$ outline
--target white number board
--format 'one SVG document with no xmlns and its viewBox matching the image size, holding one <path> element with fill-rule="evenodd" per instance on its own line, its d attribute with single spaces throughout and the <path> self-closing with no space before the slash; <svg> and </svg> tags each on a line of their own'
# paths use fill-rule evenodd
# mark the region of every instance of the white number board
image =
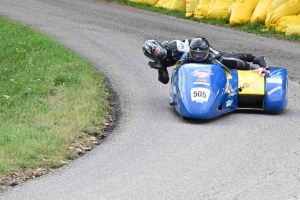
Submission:
<svg viewBox="0 0 300 200">
<path fill-rule="evenodd" d="M 207 102 L 209 98 L 210 94 L 210 90 L 206 88 L 198 87 L 196 88 L 192 88 L 191 91 L 191 100 L 194 101 Z"/>
</svg>

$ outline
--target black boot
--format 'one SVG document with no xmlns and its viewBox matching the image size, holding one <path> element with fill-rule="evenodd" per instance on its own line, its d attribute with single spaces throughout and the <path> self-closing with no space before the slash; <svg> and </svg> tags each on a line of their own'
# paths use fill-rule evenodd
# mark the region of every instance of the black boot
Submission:
<svg viewBox="0 0 300 200">
<path fill-rule="evenodd" d="M 267 64 L 266 66 L 266 62 L 264 56 L 256 56 L 255 58 L 254 56 L 253 63 L 254 64 L 256 64 L 260 66 L 261 67 L 266 68 Z"/>
</svg>

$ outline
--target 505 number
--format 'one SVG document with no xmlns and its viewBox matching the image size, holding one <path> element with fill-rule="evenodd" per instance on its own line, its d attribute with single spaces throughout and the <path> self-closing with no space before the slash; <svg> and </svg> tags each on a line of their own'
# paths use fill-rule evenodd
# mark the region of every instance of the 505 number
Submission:
<svg viewBox="0 0 300 200">
<path fill-rule="evenodd" d="M 194 97 L 199 97 L 206 98 L 207 95 L 205 91 L 194 91 Z"/>
</svg>

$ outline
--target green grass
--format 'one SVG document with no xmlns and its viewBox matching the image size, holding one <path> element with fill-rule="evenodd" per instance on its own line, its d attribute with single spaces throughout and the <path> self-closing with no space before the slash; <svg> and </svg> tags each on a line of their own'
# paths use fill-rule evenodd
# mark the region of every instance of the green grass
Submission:
<svg viewBox="0 0 300 200">
<path fill-rule="evenodd" d="M 200 22 L 214 25 L 233 29 L 250 33 L 267 37 L 271 37 L 273 38 L 287 40 L 296 42 L 300 42 L 300 35 L 296 34 L 291 35 L 287 36 L 283 33 L 278 33 L 277 31 L 276 33 L 274 29 L 267 30 L 267 26 L 260 24 L 255 24 L 247 23 L 242 25 L 230 26 L 229 21 L 225 19 L 213 19 L 201 18 L 203 19 L 193 17 L 187 18 L 186 19 L 185 12 L 177 10 L 172 10 L 160 7 L 156 7 L 149 4 L 142 3 L 136 2 L 132 2 L 128 0 L 106 0 L 104 1 L 110 2 L 114 2 L 120 4 L 126 5 L 140 9 L 146 10 L 159 13 L 166 15 L 173 16 L 179 18 L 196 21 L 196 22 Z M 94 1 L 98 1 L 100 0 L 96 0 Z"/>
<path fill-rule="evenodd" d="M 22 169 L 33 169 L 39 167 L 51 168 L 60 166 L 68 160 L 76 157 L 77 153 L 69 149 L 72 143 L 82 136 L 82 133 L 91 134 L 96 134 L 100 132 L 109 118 L 109 114 L 112 110 L 112 105 L 108 100 L 109 96 L 106 81 L 89 62 L 83 60 L 68 49 L 59 45 L 51 39 L 29 28 L 23 24 L 18 24 L 0 17 L 0 85 L 0 177 L 6 174 L 17 172 Z M 94 145 L 88 142 L 84 145 Z"/>
</svg>

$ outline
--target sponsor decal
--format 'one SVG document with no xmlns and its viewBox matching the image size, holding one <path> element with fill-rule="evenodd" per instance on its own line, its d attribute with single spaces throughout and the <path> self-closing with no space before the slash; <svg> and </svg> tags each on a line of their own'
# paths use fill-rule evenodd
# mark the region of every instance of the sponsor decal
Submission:
<svg viewBox="0 0 300 200">
<path fill-rule="evenodd" d="M 249 90 L 253 91 L 259 88 L 261 85 L 257 85 L 253 87 Z"/>
<path fill-rule="evenodd" d="M 196 84 L 201 85 L 205 85 L 210 86 L 210 83 L 202 82 L 194 82 L 195 86 Z"/>
<path fill-rule="evenodd" d="M 196 84 L 205 85 L 209 86 L 211 84 L 207 82 L 207 79 L 203 78 L 198 78 L 196 82 L 193 83 Z"/>
<path fill-rule="evenodd" d="M 279 70 L 276 70 L 270 73 L 270 76 L 275 75 L 280 75 L 282 72 L 281 73 L 282 69 L 277 69 Z"/>
<path fill-rule="evenodd" d="M 190 74 L 193 76 L 194 76 L 198 78 L 196 82 L 207 82 L 206 78 L 214 74 L 212 72 L 210 69 L 198 69 L 194 71 Z"/>
<path fill-rule="evenodd" d="M 249 83 L 243 83 L 243 85 L 241 85 L 240 89 L 246 88 L 249 87 Z"/>
<path fill-rule="evenodd" d="M 207 81 L 207 79 L 203 78 L 198 78 L 197 82 L 198 80 L 198 82 L 202 82 L 206 83 Z"/>
<path fill-rule="evenodd" d="M 228 100 L 226 103 L 226 107 L 228 107 L 232 105 L 233 101 L 234 100 Z"/>
<path fill-rule="evenodd" d="M 225 93 L 229 94 L 230 96 L 234 96 L 236 94 L 235 89 L 234 89 L 229 81 L 230 80 L 227 80 Z"/>
<path fill-rule="evenodd" d="M 256 84 L 256 82 L 253 82 L 249 83 L 244 83 L 240 86 L 239 91 L 241 91 L 243 89 L 250 87 L 250 85 Z M 250 89 L 250 91 L 252 91 L 256 90 L 262 86 L 259 84 L 258 85 L 252 86 Z"/>
<path fill-rule="evenodd" d="M 270 95 L 278 90 L 279 90 L 283 87 L 279 86 L 277 87 L 276 87 L 268 92 L 268 95 Z"/>
<path fill-rule="evenodd" d="M 280 78 L 268 78 L 266 79 L 267 83 L 273 83 L 282 84 L 282 79 Z"/>
</svg>

